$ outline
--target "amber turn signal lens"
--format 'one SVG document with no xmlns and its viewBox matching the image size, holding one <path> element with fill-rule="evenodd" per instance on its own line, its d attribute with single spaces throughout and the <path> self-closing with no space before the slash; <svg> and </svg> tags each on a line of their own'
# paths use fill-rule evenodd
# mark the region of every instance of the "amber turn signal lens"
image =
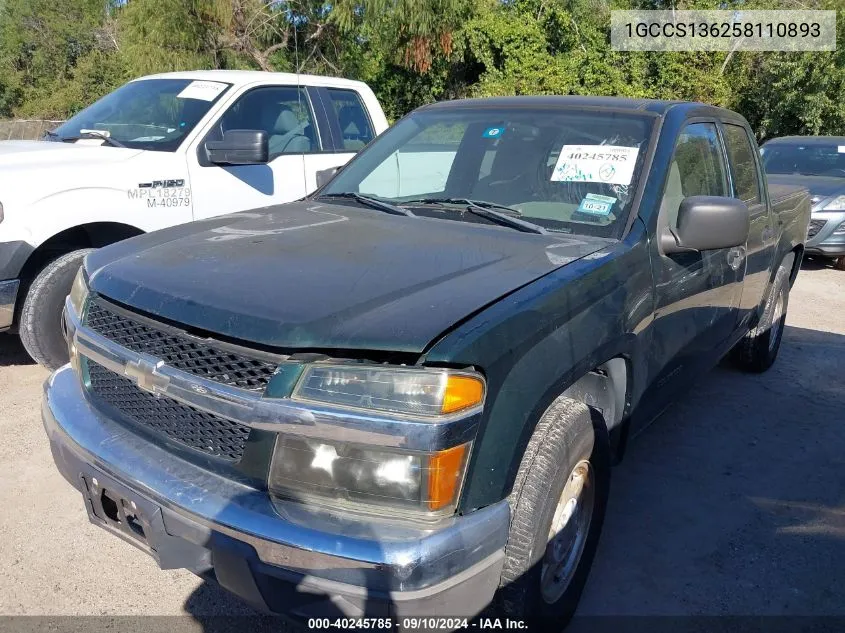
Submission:
<svg viewBox="0 0 845 633">
<path fill-rule="evenodd" d="M 455 412 L 475 406 L 482 402 L 484 394 L 484 387 L 483 383 L 479 378 L 463 375 L 449 375 L 441 407 L 441 413 L 446 414 Z"/>
<path fill-rule="evenodd" d="M 464 444 L 431 455 L 429 459 L 428 490 L 428 508 L 432 511 L 438 510 L 453 503 L 462 479 L 469 444 Z"/>
</svg>

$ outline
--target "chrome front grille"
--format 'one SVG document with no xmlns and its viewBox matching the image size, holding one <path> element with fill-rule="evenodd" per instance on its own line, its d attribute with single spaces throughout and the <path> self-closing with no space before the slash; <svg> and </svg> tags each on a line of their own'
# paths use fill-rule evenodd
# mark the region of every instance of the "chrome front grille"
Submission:
<svg viewBox="0 0 845 633">
<path fill-rule="evenodd" d="M 827 222 L 827 220 L 823 219 L 811 219 L 809 225 L 807 235 L 808 239 L 813 237 L 818 234 Z"/>
<path fill-rule="evenodd" d="M 241 459 L 250 429 L 246 426 L 181 403 L 166 396 L 157 396 L 142 390 L 132 381 L 88 359 L 89 394 L 96 405 L 106 405 L 118 411 L 130 421 L 151 432 L 163 435 L 173 441 L 212 456 L 236 462 Z"/>
<path fill-rule="evenodd" d="M 191 374 L 227 385 L 253 391 L 263 391 L 279 364 L 266 359 L 249 355 L 212 341 L 192 336 L 176 328 L 164 325 L 117 307 L 99 297 L 94 297 L 89 304 L 85 321 L 87 327 L 118 345 L 138 353 L 143 353 L 164 361 L 169 366 Z"/>
</svg>

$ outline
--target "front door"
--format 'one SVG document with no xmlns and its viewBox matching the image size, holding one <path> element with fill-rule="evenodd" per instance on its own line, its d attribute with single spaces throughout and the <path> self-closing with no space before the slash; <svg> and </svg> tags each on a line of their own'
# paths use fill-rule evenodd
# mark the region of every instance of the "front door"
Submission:
<svg viewBox="0 0 845 633">
<path fill-rule="evenodd" d="M 698 371 L 709 366 L 723 350 L 725 344 L 736 328 L 745 266 L 745 247 L 666 255 L 661 252 L 658 239 L 653 239 L 651 246 L 652 269 L 655 286 L 655 308 L 649 359 L 649 374 L 654 377 L 649 398 L 657 409 Z M 685 125 L 678 136 L 663 195 L 657 225 L 657 235 L 666 228 L 677 229 L 679 205 L 686 198 L 692 196 L 730 196 L 730 184 L 724 150 L 715 122 L 696 122 Z"/>
<path fill-rule="evenodd" d="M 259 208 L 292 201 L 301 198 L 314 188 L 314 174 L 306 175 L 316 166 L 309 164 L 310 157 L 320 153 L 321 147 L 312 107 L 306 89 L 295 86 L 262 86 L 248 91 L 239 97 L 199 142 L 196 151 L 189 152 L 188 158 L 192 189 L 194 218 L 199 219 L 237 211 Z M 218 166 L 209 162 L 204 148 L 206 140 L 220 140 L 224 132 L 233 129 L 266 130 L 269 141 L 269 163 L 259 165 Z"/>
</svg>

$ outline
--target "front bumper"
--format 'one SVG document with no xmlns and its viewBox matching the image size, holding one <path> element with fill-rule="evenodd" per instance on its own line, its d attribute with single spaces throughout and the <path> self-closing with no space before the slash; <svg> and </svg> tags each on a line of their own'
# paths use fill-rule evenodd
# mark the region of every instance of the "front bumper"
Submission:
<svg viewBox="0 0 845 633">
<path fill-rule="evenodd" d="M 10 280 L 0 281 L 0 332 L 7 330 L 12 326 L 14 319 L 15 307 L 16 299 L 20 283 L 18 279 Z"/>
<path fill-rule="evenodd" d="M 834 231 L 845 222 L 845 212 L 838 211 L 834 212 L 822 212 L 812 213 L 811 222 L 816 223 L 824 222 L 818 232 L 808 239 L 805 248 L 806 254 L 834 257 L 845 256 L 845 234 L 835 235 Z"/>
<path fill-rule="evenodd" d="M 267 494 L 184 461 L 103 416 L 87 402 L 77 376 L 68 365 L 54 373 L 45 386 L 42 415 L 55 461 L 62 475 L 82 493 L 92 521 L 151 554 L 162 568 L 184 567 L 216 582 L 261 609 L 302 617 L 363 616 L 401 617 L 427 615 L 473 616 L 490 603 L 499 581 L 509 523 L 509 506 L 505 501 L 428 528 L 343 517 L 313 510 L 299 504 L 275 505 Z"/>
</svg>

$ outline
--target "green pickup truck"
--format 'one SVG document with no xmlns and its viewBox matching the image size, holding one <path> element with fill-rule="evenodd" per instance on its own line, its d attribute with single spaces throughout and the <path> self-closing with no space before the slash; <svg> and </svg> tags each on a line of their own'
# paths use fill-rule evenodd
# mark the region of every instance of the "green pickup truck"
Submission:
<svg viewBox="0 0 845 633">
<path fill-rule="evenodd" d="M 733 112 L 697 103 L 581 97 L 520 97 L 446 102 L 419 108 L 385 132 L 313 194 L 297 202 L 200 221 L 133 238 L 88 254 L 66 303 L 64 322 L 71 362 L 49 377 L 42 414 L 58 469 L 81 493 L 91 521 L 152 555 L 162 568 L 188 568 L 261 608 L 306 619 L 314 628 L 352 621 L 371 628 L 460 628 L 481 612 L 562 628 L 574 612 L 594 558 L 607 502 L 612 466 L 623 456 L 627 439 L 648 424 L 697 376 L 728 355 L 746 371 L 764 372 L 778 356 L 792 284 L 800 268 L 810 211 L 808 192 L 793 186 L 769 192 L 748 122 Z M 230 161 L 245 164 L 262 153 L 260 133 L 229 138 Z"/>
</svg>

